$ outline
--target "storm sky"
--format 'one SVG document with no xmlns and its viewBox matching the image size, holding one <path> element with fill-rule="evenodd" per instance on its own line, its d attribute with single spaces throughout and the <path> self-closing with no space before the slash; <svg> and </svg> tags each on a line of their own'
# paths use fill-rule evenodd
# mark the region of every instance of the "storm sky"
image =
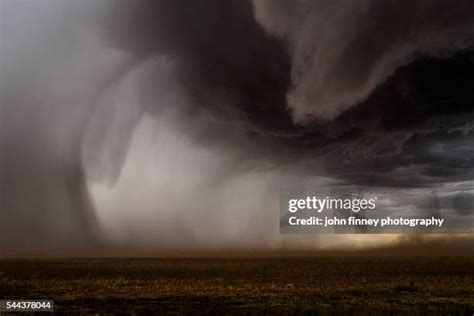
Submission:
<svg viewBox="0 0 474 316">
<path fill-rule="evenodd" d="M 277 249 L 367 247 L 394 241 L 394 236 L 359 237 L 338 235 L 279 235 L 278 224 L 278 198 L 281 187 L 327 188 L 379 193 L 387 207 L 422 213 L 428 209 L 453 212 L 472 222 L 474 207 L 474 6 L 473 0 L 364 1 L 304 0 L 203 0 L 134 0 L 70 1 L 64 0 L 0 0 L 0 250 L 2 254 L 28 253 L 35 254 L 92 251 L 201 251 L 225 249 Z"/>
</svg>

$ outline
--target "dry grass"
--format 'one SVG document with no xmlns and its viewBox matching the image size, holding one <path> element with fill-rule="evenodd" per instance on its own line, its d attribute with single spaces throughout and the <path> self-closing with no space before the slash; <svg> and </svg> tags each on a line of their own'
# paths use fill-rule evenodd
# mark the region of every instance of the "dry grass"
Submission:
<svg viewBox="0 0 474 316">
<path fill-rule="evenodd" d="M 209 314 L 275 313 L 279 314 L 296 313 L 300 314 L 329 313 L 360 315 L 371 313 L 416 314 L 448 314 L 471 315 L 474 310 L 474 257 L 447 258 L 377 257 L 299 257 L 295 258 L 236 258 L 170 259 L 148 258 L 72 259 L 5 259 L 0 261 L 0 296 L 4 298 L 42 298 L 55 300 L 56 310 L 60 312 L 107 313 L 125 312 L 130 313 Z"/>
</svg>

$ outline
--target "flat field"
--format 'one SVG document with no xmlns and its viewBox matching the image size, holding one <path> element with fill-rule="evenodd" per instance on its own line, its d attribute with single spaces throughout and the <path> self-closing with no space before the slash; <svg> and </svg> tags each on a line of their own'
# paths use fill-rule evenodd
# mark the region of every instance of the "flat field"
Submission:
<svg viewBox="0 0 474 316">
<path fill-rule="evenodd" d="M 66 314 L 74 313 L 179 314 L 337 314 L 357 315 L 378 314 L 474 315 L 474 257 L 383 257 L 325 256 L 318 257 L 210 258 L 92 258 L 70 259 L 0 259 L 0 297 L 11 299 L 51 299 L 55 301 L 55 311 Z"/>
</svg>

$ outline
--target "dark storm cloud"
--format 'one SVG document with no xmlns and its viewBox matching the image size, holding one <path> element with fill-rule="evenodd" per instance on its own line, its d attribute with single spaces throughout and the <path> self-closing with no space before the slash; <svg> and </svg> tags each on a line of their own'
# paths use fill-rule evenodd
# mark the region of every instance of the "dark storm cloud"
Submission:
<svg viewBox="0 0 474 316">
<path fill-rule="evenodd" d="M 129 147 L 131 134 L 143 112 L 168 123 L 191 139 L 194 146 L 215 150 L 220 155 L 234 155 L 233 165 L 219 170 L 215 181 L 250 170 L 284 169 L 291 164 L 303 175 L 314 174 L 338 179 L 349 185 L 396 187 L 429 187 L 473 179 L 472 149 L 474 60 L 472 49 L 474 30 L 473 1 L 339 1 L 269 1 L 215 0 L 197 1 L 153 0 L 85 2 L 43 1 L 2 1 L 1 149 L 1 246 L 8 249 L 11 242 L 24 249 L 46 249 L 76 241 L 90 246 L 98 229 L 86 187 L 86 178 L 118 180 Z M 169 108 L 177 111 L 179 119 L 167 117 Z M 459 198 L 459 205 L 466 205 L 466 198 Z M 134 108 L 125 107 L 127 103 L 138 104 Z"/>
<path fill-rule="evenodd" d="M 288 95 L 288 103 L 293 112 L 295 121 L 304 123 L 313 117 L 324 120 L 332 119 L 361 102 L 398 67 L 406 64 L 416 58 L 415 54 L 425 54 L 433 56 L 445 56 L 472 44 L 473 36 L 472 31 L 473 27 L 472 14 L 474 7 L 471 1 L 465 0 L 450 2 L 436 0 L 408 1 L 374 1 L 370 0 L 356 1 L 296 1 L 290 7 L 286 1 L 254 0 L 256 18 L 268 32 L 282 38 L 288 43 L 292 58 L 292 88 Z"/>
<path fill-rule="evenodd" d="M 472 125 L 474 68 L 472 48 L 474 25 L 472 2 L 461 0 L 447 4 L 441 1 L 401 2 L 385 2 L 365 1 L 361 4 L 301 1 L 290 5 L 284 1 L 256 1 L 252 4 L 245 1 L 140 1 L 132 3 L 117 4 L 106 26 L 106 37 L 112 45 L 130 51 L 140 58 L 169 53 L 178 61 L 180 82 L 192 99 L 190 115 L 200 110 L 207 111 L 238 133 L 255 137 L 253 142 L 237 145 L 251 156 L 278 164 L 310 159 L 320 160 L 328 157 L 328 170 L 337 169 L 336 175 L 361 184 L 413 186 L 456 180 L 455 175 L 468 179 L 470 164 L 448 170 L 450 165 L 457 164 L 455 156 L 432 157 L 429 146 L 434 146 L 436 138 L 422 135 L 441 134 L 459 130 L 468 135 Z M 151 113 L 159 111 L 159 105 L 153 100 L 156 88 L 152 74 L 143 85 L 146 106 Z M 212 127 L 198 135 L 199 142 L 220 144 L 227 141 Z M 400 177 L 398 168 L 412 164 L 413 156 L 425 161 L 415 161 L 424 168 Z M 305 95 L 301 108 L 291 102 L 287 105 L 286 93 Z M 292 123 L 300 120 L 298 112 L 309 112 L 304 125 Z M 259 154 L 262 142 L 275 152 Z M 349 164 L 331 168 L 330 162 L 348 160 Z M 471 139 L 453 132 L 451 139 Z M 322 100 L 322 89 L 328 92 L 326 101 Z M 458 155 L 470 154 L 468 150 Z"/>
<path fill-rule="evenodd" d="M 289 85 L 290 62 L 284 43 L 267 36 L 254 19 L 251 4 L 245 1 L 219 1 L 215 0 L 203 1 L 153 1 L 141 0 L 131 3 L 127 1 L 119 1 L 115 3 L 116 10 L 111 10 L 109 23 L 105 23 L 106 27 L 105 39 L 113 46 L 133 52 L 139 59 L 161 54 L 171 55 L 181 66 L 180 79 L 193 98 L 194 106 L 209 107 L 225 118 L 229 116 L 234 120 L 245 119 L 262 128 L 274 129 L 279 132 L 291 127 L 284 96 Z M 151 77 L 148 87 L 152 98 L 155 87 Z M 155 104 L 151 100 L 148 110 L 154 111 Z M 221 101 L 216 103 L 216 97 Z"/>
<path fill-rule="evenodd" d="M 470 87 L 473 77 L 472 49 L 473 29 L 472 2 L 459 0 L 448 5 L 440 1 L 423 1 L 417 4 L 388 2 L 383 4 L 366 0 L 358 12 L 350 3 L 342 3 L 334 8 L 324 2 L 299 2 L 289 11 L 285 1 L 275 2 L 256 1 L 257 20 L 262 23 L 259 12 L 269 7 L 277 12 L 275 18 L 266 13 L 266 19 L 276 19 L 279 25 L 298 23 L 287 17 L 281 17 L 281 11 L 291 15 L 291 11 L 311 8 L 310 12 L 301 17 L 315 35 L 304 39 L 316 47 L 325 43 L 318 43 L 319 30 L 312 28 L 313 12 L 341 9 L 363 15 L 351 24 L 353 37 L 344 38 L 341 33 L 347 25 L 341 25 L 327 33 L 327 37 L 347 42 L 350 47 L 342 58 L 349 58 L 361 71 L 348 67 L 327 75 L 327 79 L 337 80 L 338 76 L 368 77 L 363 73 L 374 71 L 377 65 L 364 64 L 370 49 L 375 51 L 382 64 L 384 55 L 390 55 L 399 46 L 410 46 L 409 50 L 396 64 L 388 63 L 391 69 L 372 85 L 369 98 L 361 103 L 361 97 L 354 97 L 346 106 L 352 111 L 340 111 L 337 116 L 346 116 L 334 122 L 314 122 L 305 128 L 291 123 L 293 112 L 286 110 L 285 94 L 290 90 L 290 67 L 295 67 L 292 46 L 267 36 L 254 19 L 251 4 L 244 1 L 207 1 L 198 3 L 185 1 L 150 1 L 142 0 L 132 3 L 116 2 L 105 37 L 111 44 L 134 53 L 140 58 L 160 53 L 171 54 L 181 63 L 183 84 L 196 99 L 195 106 L 219 107 L 220 114 L 228 114 L 238 119 L 250 120 L 254 128 L 275 130 L 275 133 L 311 142 L 310 137 L 318 144 L 318 135 L 331 139 L 338 139 L 345 134 L 355 135 L 358 130 L 389 131 L 406 140 L 410 134 L 429 118 L 451 113 L 470 112 L 473 96 Z M 207 98 L 209 94 L 226 97 L 229 102 L 216 105 Z M 424 36 L 434 45 L 423 46 L 414 40 Z M 397 72 L 386 83 L 384 79 L 399 66 L 408 65 Z M 307 104 L 310 109 L 321 106 L 316 97 Z M 323 20 L 333 23 L 339 20 L 328 14 Z M 272 29 L 274 25 L 266 27 L 271 34 L 280 32 Z M 364 137 L 370 141 L 376 136 L 363 133 Z M 393 22 L 398 18 L 405 18 L 405 24 Z M 364 39 L 370 39 L 370 47 L 363 46 Z M 295 26 L 289 24 L 288 28 L 295 32 Z M 324 59 L 314 61 L 323 64 Z M 314 53 L 308 48 L 307 54 Z M 464 54 L 454 54 L 464 50 Z"/>
</svg>

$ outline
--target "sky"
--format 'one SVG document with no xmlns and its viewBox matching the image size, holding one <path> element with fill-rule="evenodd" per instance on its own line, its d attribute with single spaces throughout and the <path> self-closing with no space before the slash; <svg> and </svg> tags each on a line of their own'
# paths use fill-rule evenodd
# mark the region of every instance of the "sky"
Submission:
<svg viewBox="0 0 474 316">
<path fill-rule="evenodd" d="M 474 217 L 474 89 L 474 4 L 471 0 L 361 1 L 207 0 L 203 1 L 49 0 L 0 0 L 0 24 L 0 254 L 65 254 L 85 252 L 106 253 L 243 250 L 362 249 L 385 247 L 396 249 L 419 249 L 427 237 L 330 235 L 280 235 L 278 224 L 280 190 L 284 187 L 378 192 L 387 208 L 418 214 L 433 210 L 452 213 L 468 224 Z M 458 245 L 461 252 L 472 249 L 472 237 L 432 237 L 439 246 Z"/>
</svg>

